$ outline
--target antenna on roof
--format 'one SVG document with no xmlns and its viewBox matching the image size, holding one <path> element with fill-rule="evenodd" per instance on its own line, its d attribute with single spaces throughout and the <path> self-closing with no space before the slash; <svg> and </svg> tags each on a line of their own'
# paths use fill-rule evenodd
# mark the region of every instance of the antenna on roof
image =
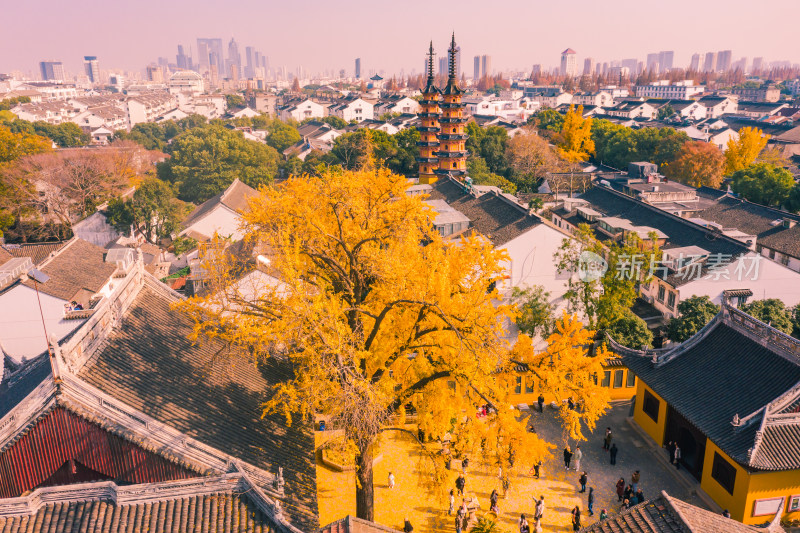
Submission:
<svg viewBox="0 0 800 533">
<path fill-rule="evenodd" d="M 51 346 L 49 334 L 48 336 L 39 293 L 38 288 L 38 283 L 46 283 L 51 277 L 35 268 L 32 268 L 27 274 L 33 282 L 37 298 L 37 301 L 40 312 L 50 364 L 56 386 L 60 386 L 61 378 L 57 362 Z"/>
</svg>

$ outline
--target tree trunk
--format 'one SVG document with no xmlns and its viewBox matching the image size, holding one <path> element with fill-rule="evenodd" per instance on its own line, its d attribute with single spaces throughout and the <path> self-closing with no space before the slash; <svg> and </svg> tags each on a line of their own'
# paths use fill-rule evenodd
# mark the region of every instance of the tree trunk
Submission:
<svg viewBox="0 0 800 533">
<path fill-rule="evenodd" d="M 374 498 L 373 475 L 373 456 L 371 444 L 359 450 L 359 454 L 356 458 L 357 475 L 356 498 L 356 516 L 361 519 L 374 521 Z"/>
</svg>

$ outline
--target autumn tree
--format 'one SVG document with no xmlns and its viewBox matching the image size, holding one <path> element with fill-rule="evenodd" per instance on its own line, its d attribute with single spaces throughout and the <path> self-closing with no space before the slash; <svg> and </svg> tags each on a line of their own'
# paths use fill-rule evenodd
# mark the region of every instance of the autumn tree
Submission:
<svg viewBox="0 0 800 533">
<path fill-rule="evenodd" d="M 749 166 L 755 162 L 759 155 L 766 146 L 770 137 L 769 135 L 764 135 L 762 131 L 755 127 L 742 127 L 738 133 L 738 138 L 732 138 L 728 140 L 725 156 L 726 163 L 725 168 L 725 174 L 730 175 Z"/>
<path fill-rule="evenodd" d="M 50 141 L 46 138 L 39 135 L 21 132 L 17 133 L 13 132 L 10 128 L 0 125 L 0 164 L 11 162 L 23 156 L 45 152 L 52 151 L 52 146 Z"/>
<path fill-rule="evenodd" d="M 558 152 L 561 157 L 567 161 L 572 162 L 586 161 L 595 151 L 594 142 L 591 135 L 591 130 L 592 118 L 583 118 L 583 106 L 579 106 L 577 109 L 572 106 L 565 116 L 560 135 L 558 146 Z"/>
<path fill-rule="evenodd" d="M 551 172 L 557 172 L 561 169 L 562 163 L 555 152 L 546 140 L 533 132 L 528 132 L 509 139 L 506 145 L 506 157 L 514 179 L 520 189 L 526 191 L 535 191 L 540 182 Z"/>
<path fill-rule="evenodd" d="M 716 145 L 700 141 L 689 141 L 683 144 L 674 161 L 667 164 L 664 170 L 665 175 L 670 178 L 693 187 L 709 186 L 714 188 L 719 187 L 722 181 L 725 158 L 722 153 Z"/>
<path fill-rule="evenodd" d="M 796 186 L 793 176 L 788 170 L 765 163 L 756 163 L 731 174 L 733 190 L 742 197 L 752 202 L 770 206 L 781 207 L 789 201 L 792 191 Z"/>
<path fill-rule="evenodd" d="M 211 274 L 208 297 L 189 299 L 180 306 L 196 320 L 196 335 L 212 335 L 259 358 L 279 357 L 291 363 L 295 374 L 276 387 L 265 406 L 266 412 L 284 412 L 289 423 L 321 413 L 354 444 L 357 468 L 356 507 L 359 518 L 374 520 L 372 460 L 377 434 L 403 425 L 406 405 L 416 408 L 420 431 L 440 437 L 449 431 L 461 449 L 500 463 L 507 472 L 512 459 L 518 466 L 544 456 L 548 445 L 518 421 L 508 399 L 506 382 L 498 369 L 508 368 L 510 355 L 503 341 L 502 317 L 514 314 L 500 300 L 494 284 L 502 278 L 504 255 L 484 239 L 470 235 L 455 243 L 443 240 L 433 226 L 433 214 L 418 197 L 406 195 L 408 180 L 384 170 L 327 172 L 323 177 L 305 176 L 263 188 L 244 215 L 246 239 L 269 253 L 269 273 L 281 281 L 241 293 L 233 282 L 236 266 L 218 255 L 208 270 Z M 586 340 L 576 324 L 567 323 L 552 356 L 566 358 Z M 446 475 L 444 455 L 430 455 L 431 477 L 440 488 Z M 542 363 L 544 376 L 552 375 L 553 388 L 566 394 L 565 376 Z M 569 364 L 578 396 L 577 380 L 591 384 L 581 370 L 591 366 L 581 358 L 582 366 Z M 478 406 L 489 403 L 494 408 L 491 415 L 478 423 L 472 415 Z M 527 361 L 538 364 L 534 354 L 524 353 Z M 584 400 L 592 407 L 596 401 L 588 393 Z"/>
</svg>

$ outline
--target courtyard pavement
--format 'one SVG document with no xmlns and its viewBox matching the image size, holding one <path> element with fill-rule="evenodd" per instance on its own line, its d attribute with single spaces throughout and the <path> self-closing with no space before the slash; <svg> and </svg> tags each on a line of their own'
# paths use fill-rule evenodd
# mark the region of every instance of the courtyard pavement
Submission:
<svg viewBox="0 0 800 533">
<path fill-rule="evenodd" d="M 621 476 L 629 483 L 632 472 L 638 469 L 641 473 L 640 485 L 646 498 L 657 497 L 663 489 L 673 496 L 704 508 L 709 508 L 694 492 L 691 480 L 684 472 L 676 473 L 668 463 L 654 454 L 666 451 L 656 450 L 626 421 L 630 410 L 630 401 L 615 403 L 607 414 L 601 418 L 594 433 L 579 444 L 583 453 L 581 469 L 588 472 L 588 486 L 595 489 L 594 517 L 587 516 L 586 494 L 579 494 L 578 472 L 565 470 L 562 455 L 561 428 L 553 410 L 546 407 L 543 414 L 536 412 L 526 413 L 539 434 L 558 447 L 542 466 L 539 480 L 526 473 L 513 477 L 508 494 L 500 498 L 498 524 L 503 532 L 515 533 L 520 513 L 533 516 L 533 499 L 544 494 L 546 509 L 542 525 L 545 532 L 571 531 L 571 509 L 577 504 L 582 512 L 584 527 L 596 521 L 603 507 L 611 514 L 620 511 L 614 485 Z M 425 490 L 418 466 L 421 455 L 417 443 L 409 436 L 401 432 L 383 433 L 378 459 L 374 466 L 375 504 L 375 518 L 378 523 L 401 531 L 404 518 L 408 517 L 417 533 L 454 533 L 454 519 L 447 514 L 448 504 Z M 355 475 L 351 472 L 335 472 L 318 463 L 317 476 L 320 524 L 324 525 L 350 514 L 355 516 Z M 490 492 L 495 488 L 502 494 L 496 467 L 478 464 L 472 459 L 467 472 L 467 492 L 477 496 L 481 506 L 479 515 L 488 510 Z M 602 449 L 602 440 L 606 426 L 611 426 L 619 452 L 616 466 L 609 465 L 608 453 Z M 388 474 L 394 472 L 396 484 L 392 490 L 388 488 Z M 453 486 L 458 472 L 450 472 L 449 488 Z"/>
</svg>

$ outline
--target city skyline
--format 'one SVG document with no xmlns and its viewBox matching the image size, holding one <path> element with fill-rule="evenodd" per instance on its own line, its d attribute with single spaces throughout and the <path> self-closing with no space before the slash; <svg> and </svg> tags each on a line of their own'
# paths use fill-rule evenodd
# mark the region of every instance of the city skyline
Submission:
<svg viewBox="0 0 800 533">
<path fill-rule="evenodd" d="M 197 38 L 221 39 L 226 58 L 229 40 L 235 39 L 241 50 L 251 46 L 270 58 L 273 67 L 287 66 L 290 73 L 300 66 L 310 73 L 344 68 L 351 73 L 354 57 L 362 57 L 362 72 L 374 70 L 393 73 L 419 71 L 419 58 L 431 37 L 438 56 L 444 56 L 450 31 L 455 31 L 464 57 L 492 55 L 495 70 L 530 70 L 535 63 L 547 70 L 559 66 L 560 52 L 568 47 L 576 50 L 579 64 L 588 56 L 598 63 L 632 57 L 645 61 L 647 54 L 659 50 L 675 50 L 674 67 L 688 67 L 693 54 L 733 49 L 733 61 L 741 57 L 764 57 L 766 62 L 782 60 L 800 63 L 800 46 L 778 36 L 791 33 L 791 17 L 769 17 L 766 12 L 748 13 L 748 21 L 756 34 L 760 22 L 765 26 L 762 38 L 755 36 L 743 45 L 720 17 L 721 2 L 708 2 L 700 5 L 680 0 L 666 12 L 659 10 L 659 28 L 680 24 L 681 32 L 653 32 L 651 8 L 626 0 L 622 3 L 630 6 L 610 13 L 587 0 L 580 0 L 570 12 L 584 15 L 560 24 L 542 24 L 543 19 L 565 20 L 558 6 L 521 4 L 500 24 L 485 24 L 485 18 L 471 16 L 480 4 L 473 0 L 439 3 L 425 8 L 433 12 L 429 20 L 418 20 L 414 6 L 423 2 L 414 0 L 389 24 L 376 23 L 365 0 L 348 0 L 349 9 L 323 4 L 302 7 L 288 4 L 263 4 L 245 0 L 239 4 L 250 14 L 245 18 L 202 8 L 215 5 L 211 0 L 185 1 L 158 4 L 159 19 L 154 20 L 147 5 L 157 6 L 153 0 L 142 0 L 135 10 L 97 2 L 95 8 L 76 12 L 61 4 L 47 1 L 49 13 L 36 28 L 56 38 L 43 40 L 22 23 L 6 29 L 0 37 L 0 48 L 17 50 L 16 55 L 0 58 L 0 73 L 14 70 L 35 73 L 41 60 L 61 61 L 69 73 L 83 72 L 83 56 L 96 55 L 103 69 L 141 70 L 161 56 L 174 62 L 178 44 L 198 63 Z M 30 6 L 17 4 L 7 7 L 10 20 L 31 20 L 35 14 Z M 626 31 L 626 39 L 606 40 L 608 26 L 615 24 Z M 795 1 L 776 0 L 775 11 L 799 10 Z M 752 10 L 742 1 L 727 1 L 732 20 L 736 18 L 737 8 Z M 342 32 L 329 32 L 329 24 L 341 23 Z M 83 24 L 97 29 L 89 32 L 74 32 Z M 682 7 L 695 13 L 695 17 L 682 17 Z M 316 17 L 301 17 L 308 9 L 316 10 Z M 128 22 L 123 26 L 112 22 L 123 15 Z M 719 24 L 708 26 L 709 15 L 718 18 Z M 143 40 L 141 27 L 150 28 Z M 274 21 L 264 27 L 263 20 Z M 564 25 L 574 28 L 566 33 Z"/>
</svg>

